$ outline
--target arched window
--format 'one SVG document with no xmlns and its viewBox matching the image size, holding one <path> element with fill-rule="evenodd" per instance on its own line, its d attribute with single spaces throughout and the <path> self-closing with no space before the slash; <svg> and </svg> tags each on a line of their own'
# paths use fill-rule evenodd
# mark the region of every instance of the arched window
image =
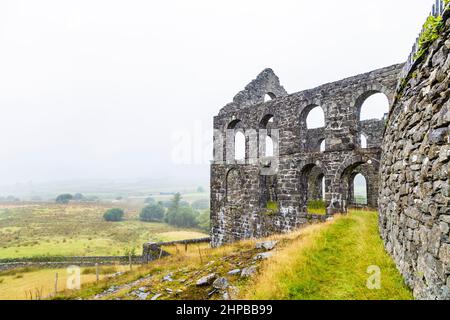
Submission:
<svg viewBox="0 0 450 320">
<path fill-rule="evenodd" d="M 353 185 L 353 191 L 354 193 L 353 198 L 355 203 L 361 205 L 367 205 L 367 182 L 365 177 L 361 174 L 357 174 L 354 178 Z"/>
<path fill-rule="evenodd" d="M 240 161 L 245 160 L 245 141 L 246 141 L 244 133 L 241 131 L 237 131 L 235 134 L 235 139 L 234 143 L 235 151 L 234 149 L 235 160 Z"/>
<path fill-rule="evenodd" d="M 265 156 L 268 157 L 273 157 L 274 151 L 273 153 L 274 149 L 273 140 L 270 136 L 266 136 L 265 147 Z"/>
<path fill-rule="evenodd" d="M 368 97 L 364 102 L 361 107 L 360 112 L 360 121 L 372 119 L 376 119 L 380 120 L 384 118 L 384 117 L 389 111 L 389 101 L 386 95 L 382 93 L 375 93 Z"/>
<path fill-rule="evenodd" d="M 325 142 L 325 138 L 320 144 L 320 152 L 325 152 L 326 148 Z"/>
<path fill-rule="evenodd" d="M 274 116 L 271 114 L 266 114 L 262 119 L 259 125 L 260 129 L 267 130 L 261 132 L 267 132 L 265 133 L 266 137 L 262 136 L 259 138 L 261 139 L 260 144 L 260 156 L 265 157 L 273 157 L 274 151 L 274 141 L 270 134 L 271 130 L 272 128 L 273 130 Z"/>
<path fill-rule="evenodd" d="M 367 139 L 365 135 L 363 134 L 360 135 L 361 144 L 361 148 L 363 149 L 367 148 Z"/>
<path fill-rule="evenodd" d="M 325 117 L 323 109 L 319 106 L 316 106 L 311 109 L 307 115 L 306 122 L 307 129 L 313 129 L 325 127 Z"/>
<path fill-rule="evenodd" d="M 268 102 L 269 101 L 276 98 L 276 96 L 271 92 L 269 92 L 265 94 L 264 98 L 264 102 Z"/>
</svg>

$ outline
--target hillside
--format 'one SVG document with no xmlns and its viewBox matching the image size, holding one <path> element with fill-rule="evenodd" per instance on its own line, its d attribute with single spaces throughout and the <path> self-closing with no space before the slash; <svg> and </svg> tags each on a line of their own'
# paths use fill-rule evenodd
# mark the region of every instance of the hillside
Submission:
<svg viewBox="0 0 450 320">
<path fill-rule="evenodd" d="M 125 208 L 125 216 L 124 221 L 111 223 L 104 221 L 103 214 L 107 209 L 121 204 L 104 205 L 100 204 L 78 203 L 66 205 L 61 205 L 50 203 L 39 203 L 35 204 L 0 204 L 0 259 L 45 256 L 82 256 L 105 255 L 117 256 L 134 249 L 137 254 L 141 254 L 143 242 L 152 241 L 171 241 L 175 240 L 206 237 L 206 235 L 197 229 L 177 228 L 164 223 L 153 223 L 138 221 L 139 210 L 135 208 Z"/>
<path fill-rule="evenodd" d="M 260 241 L 244 241 L 211 250 L 207 245 L 191 245 L 185 253 L 183 246 L 166 248 L 172 255 L 130 272 L 92 284 L 85 285 L 80 291 L 65 292 L 55 298 L 62 299 L 139 299 L 143 300 L 158 299 L 246 299 L 412 299 L 411 292 L 405 285 L 390 257 L 386 254 L 377 230 L 377 214 L 373 212 L 355 212 L 345 216 L 336 216 L 334 220 L 320 225 L 313 225 L 293 233 L 276 236 Z M 381 271 L 381 289 L 368 290 L 366 283 L 371 274 L 367 273 L 368 267 L 377 265 Z M 260 246 L 263 242 L 266 248 Z"/>
</svg>

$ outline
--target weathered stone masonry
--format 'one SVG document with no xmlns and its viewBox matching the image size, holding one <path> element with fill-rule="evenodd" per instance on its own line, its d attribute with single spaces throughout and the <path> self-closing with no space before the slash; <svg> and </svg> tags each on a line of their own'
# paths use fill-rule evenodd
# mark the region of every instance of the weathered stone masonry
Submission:
<svg viewBox="0 0 450 320">
<path fill-rule="evenodd" d="M 215 134 L 214 162 L 211 166 L 211 201 L 212 245 L 216 246 L 242 239 L 266 236 L 274 233 L 287 232 L 311 221 L 322 220 L 328 217 L 307 214 L 307 199 L 321 198 L 321 189 L 317 184 L 325 177 L 325 197 L 328 215 L 344 211 L 352 201 L 353 176 L 360 172 L 366 177 L 368 188 L 368 206 L 377 207 L 379 161 L 381 153 L 380 145 L 384 128 L 384 120 L 359 121 L 360 108 L 368 97 L 376 93 L 384 93 L 392 104 L 399 74 L 403 65 L 394 65 L 389 67 L 289 95 L 280 84 L 277 76 L 269 69 L 265 70 L 242 91 L 235 96 L 233 102 L 224 107 L 214 119 L 214 129 L 222 135 Z M 307 129 L 306 122 L 307 114 L 316 106 L 322 107 L 325 115 L 325 128 Z M 279 156 L 275 158 L 265 157 L 263 140 L 258 134 L 256 141 L 252 135 L 252 130 L 265 129 L 274 141 L 274 148 Z M 234 161 L 234 135 L 237 131 L 246 135 L 246 161 Z M 262 174 L 266 167 L 278 163 L 278 170 L 272 175 Z M 276 203 L 278 210 L 267 215 L 267 203 Z M 360 137 L 363 132 L 367 138 L 368 148 L 362 150 Z M 320 144 L 325 139 L 326 150 L 320 153 Z M 273 99 L 264 102 L 266 93 Z M 278 137 L 272 133 L 278 128 Z"/>
<path fill-rule="evenodd" d="M 450 221 L 449 195 L 450 125 L 450 27 L 449 10 L 444 15 L 445 27 L 440 37 L 434 43 L 424 58 L 416 63 L 409 72 L 409 80 L 403 83 L 404 88 L 400 91 L 389 116 L 384 137 L 380 171 L 379 225 L 381 234 L 385 242 L 387 250 L 393 257 L 400 271 L 418 299 L 450 299 L 450 243 L 449 239 Z"/>
</svg>

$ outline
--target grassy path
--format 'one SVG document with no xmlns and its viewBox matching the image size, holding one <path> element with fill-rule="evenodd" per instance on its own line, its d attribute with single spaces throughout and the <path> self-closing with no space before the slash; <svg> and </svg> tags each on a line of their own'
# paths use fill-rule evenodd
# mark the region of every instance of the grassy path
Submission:
<svg viewBox="0 0 450 320">
<path fill-rule="evenodd" d="M 273 259 L 267 261 L 258 277 L 243 295 L 247 299 L 298 299 L 302 300 L 319 299 L 337 300 L 344 299 L 412 299 L 412 295 L 409 289 L 404 285 L 403 280 L 390 257 L 385 251 L 378 232 L 377 221 L 377 214 L 373 212 L 353 212 L 346 216 L 338 217 L 331 223 L 316 226 L 288 245 L 280 250 Z M 367 280 L 375 273 L 371 270 L 380 271 L 380 289 L 368 289 Z M 377 284 L 371 280 L 370 284 Z"/>
</svg>

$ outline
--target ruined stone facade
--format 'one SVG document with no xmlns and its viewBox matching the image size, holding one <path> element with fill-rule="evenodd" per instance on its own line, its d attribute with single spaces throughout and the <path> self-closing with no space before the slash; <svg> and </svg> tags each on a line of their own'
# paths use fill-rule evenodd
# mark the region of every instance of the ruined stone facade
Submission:
<svg viewBox="0 0 450 320">
<path fill-rule="evenodd" d="M 388 119 L 383 145 L 380 172 L 379 222 L 381 235 L 385 242 L 387 251 L 392 255 L 400 271 L 418 299 L 450 299 L 450 242 L 449 238 L 450 222 L 449 194 L 450 126 L 450 15 L 448 10 L 444 15 L 445 26 L 439 39 L 435 41 L 425 56 L 414 64 L 405 76 Z"/>
<path fill-rule="evenodd" d="M 213 246 L 248 238 L 266 236 L 274 233 L 287 232 L 304 224 L 325 219 L 336 212 L 344 212 L 353 201 L 353 177 L 360 172 L 367 180 L 368 206 L 377 207 L 379 161 L 381 153 L 382 134 L 385 120 L 373 120 L 359 121 L 361 106 L 367 98 L 376 93 L 384 93 L 392 104 L 399 72 L 403 69 L 401 64 L 388 67 L 308 90 L 292 94 L 286 92 L 271 69 L 266 69 L 242 91 L 235 96 L 233 102 L 224 107 L 214 119 L 214 161 L 211 167 L 211 234 Z M 326 215 L 312 215 L 307 212 L 307 200 L 322 198 L 321 178 L 325 181 Z M 318 106 L 322 107 L 325 118 L 325 128 L 307 129 L 306 121 L 309 111 Z M 238 134 L 245 135 L 245 160 L 235 160 L 235 141 Z M 273 142 L 273 154 L 267 154 L 267 136 Z M 361 133 L 367 137 L 367 148 L 361 148 Z M 325 151 L 321 152 L 320 145 L 325 140 Z M 264 102 L 266 94 L 272 99 Z"/>
</svg>

